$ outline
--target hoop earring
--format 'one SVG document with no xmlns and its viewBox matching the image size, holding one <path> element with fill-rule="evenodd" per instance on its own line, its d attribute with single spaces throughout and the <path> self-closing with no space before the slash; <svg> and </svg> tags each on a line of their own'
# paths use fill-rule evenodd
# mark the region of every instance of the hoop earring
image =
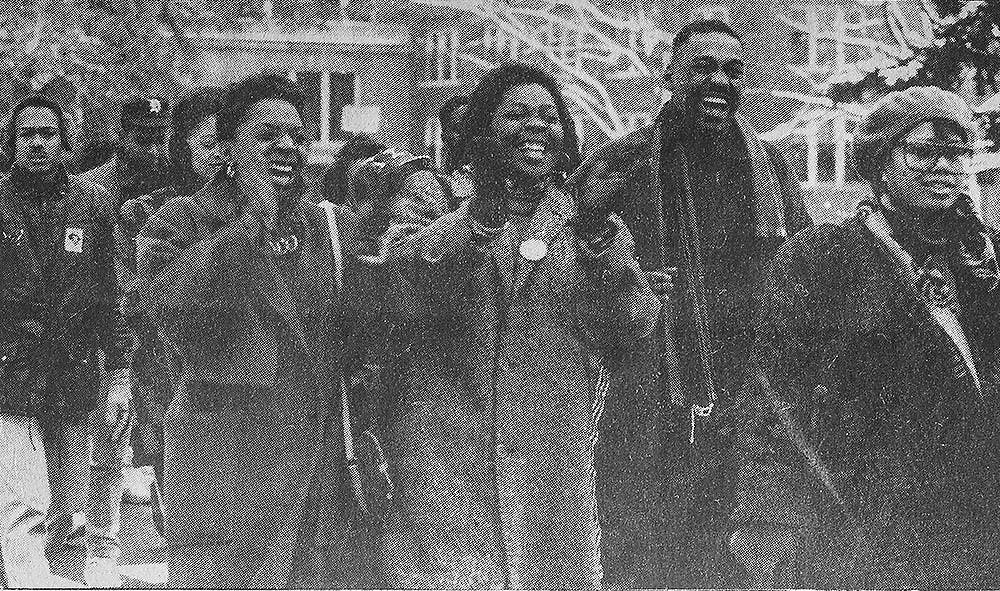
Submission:
<svg viewBox="0 0 1000 591">
<path fill-rule="evenodd" d="M 570 157 L 567 152 L 560 152 L 556 157 L 553 169 L 551 176 L 553 181 L 560 186 L 564 184 L 569 175 Z"/>
</svg>

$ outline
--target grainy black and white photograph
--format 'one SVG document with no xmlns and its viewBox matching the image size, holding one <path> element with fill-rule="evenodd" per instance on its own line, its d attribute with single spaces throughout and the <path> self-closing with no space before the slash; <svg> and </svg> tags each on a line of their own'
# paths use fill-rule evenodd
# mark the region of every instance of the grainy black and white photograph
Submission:
<svg viewBox="0 0 1000 591">
<path fill-rule="evenodd" d="M 0 588 L 203 589 L 1000 589 L 1000 0 L 1 0 L 0 34 Z"/>
</svg>

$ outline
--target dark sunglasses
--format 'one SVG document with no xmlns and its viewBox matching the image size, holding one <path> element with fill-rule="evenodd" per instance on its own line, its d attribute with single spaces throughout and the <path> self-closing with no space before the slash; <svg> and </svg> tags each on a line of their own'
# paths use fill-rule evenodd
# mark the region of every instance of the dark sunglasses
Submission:
<svg viewBox="0 0 1000 591">
<path fill-rule="evenodd" d="M 920 172 L 927 172 L 934 168 L 943 157 L 949 165 L 965 168 L 968 166 L 974 154 L 974 150 L 965 144 L 950 144 L 927 142 L 904 142 L 905 163 L 910 169 Z"/>
</svg>

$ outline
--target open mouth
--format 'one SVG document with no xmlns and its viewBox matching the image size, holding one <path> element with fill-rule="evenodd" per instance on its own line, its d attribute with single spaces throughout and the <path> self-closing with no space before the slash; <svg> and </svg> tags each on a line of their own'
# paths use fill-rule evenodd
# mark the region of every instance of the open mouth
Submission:
<svg viewBox="0 0 1000 591">
<path fill-rule="evenodd" d="M 702 97 L 699 104 L 703 113 L 709 116 L 717 118 L 727 117 L 731 110 L 731 102 L 729 98 L 716 94 L 709 94 Z"/>
<path fill-rule="evenodd" d="M 276 184 L 290 184 L 295 178 L 298 166 L 294 163 L 284 162 L 271 162 L 268 168 L 268 172 Z"/>
<path fill-rule="evenodd" d="M 534 162 L 539 162 L 543 161 L 548 150 L 547 146 L 544 142 L 532 141 L 527 141 L 520 144 L 519 149 L 522 155 L 528 160 Z"/>
</svg>

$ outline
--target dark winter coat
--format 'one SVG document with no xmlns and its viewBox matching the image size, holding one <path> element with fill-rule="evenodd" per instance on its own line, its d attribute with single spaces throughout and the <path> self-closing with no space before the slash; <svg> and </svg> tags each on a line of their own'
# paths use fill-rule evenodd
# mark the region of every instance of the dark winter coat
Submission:
<svg viewBox="0 0 1000 591">
<path fill-rule="evenodd" d="M 473 236 L 468 201 L 452 213 L 442 206 L 437 220 L 402 241 L 397 257 L 404 283 L 402 309 L 411 336 L 395 373 L 398 401 L 388 423 L 387 450 L 397 483 L 397 514 L 390 519 L 381 554 L 386 563 L 386 586 L 410 588 L 582 588 L 599 586 L 602 578 L 593 460 L 597 421 L 603 408 L 611 357 L 651 331 L 660 306 L 633 256 L 632 238 L 623 226 L 606 253 L 597 257 L 581 243 L 567 222 L 575 215 L 575 205 L 565 192 L 552 188 L 528 222 L 524 239 L 537 239 L 547 245 L 547 254 L 534 264 L 517 253 L 522 237 L 502 235 L 486 243 Z M 426 203 L 444 203 L 439 182 L 428 172 L 410 176 L 397 219 L 423 219 Z"/>
<path fill-rule="evenodd" d="M 44 196 L 26 188 L 35 181 L 16 183 L 9 174 L 0 179 L 0 336 L 0 369 L 6 386 L 0 389 L 0 412 L 45 417 L 49 420 L 81 420 L 98 402 L 101 359 L 109 371 L 129 366 L 130 344 L 119 307 L 122 292 L 115 269 L 114 208 L 105 190 L 76 176 L 60 173 L 60 181 Z M 41 405 L 32 406 L 24 385 L 32 382 L 41 393 Z"/>
<path fill-rule="evenodd" d="M 163 419 L 166 408 L 176 389 L 175 380 L 179 371 L 176 354 L 168 349 L 151 319 L 128 301 L 125 309 L 126 317 L 135 337 L 136 346 L 133 354 L 131 372 L 133 404 L 136 414 L 136 424 L 132 432 L 133 462 L 136 466 L 152 465 L 161 471 L 163 462 L 162 437 Z M 156 190 L 151 194 L 127 200 L 120 208 L 118 231 L 123 257 L 130 271 L 134 275 L 136 262 L 136 248 L 135 237 L 152 214 L 166 202 L 179 195 L 173 186 Z"/>
<path fill-rule="evenodd" d="M 998 366 L 997 293 L 973 293 L 957 272 L 961 322 L 983 387 L 980 396 L 956 345 L 931 315 L 923 301 L 896 274 L 870 232 L 857 218 L 840 225 L 824 225 L 802 232 L 779 249 L 765 287 L 756 354 L 773 391 L 763 390 L 742 432 L 742 463 L 733 518 L 738 524 L 776 523 L 792 528 L 801 538 L 796 556 L 783 569 L 777 586 L 824 588 L 995 588 L 1000 582 L 1000 535 L 995 526 L 1000 510 L 1000 449 L 997 419 Z"/>
<path fill-rule="evenodd" d="M 124 201 L 128 199 L 128 197 L 123 196 L 123 183 L 122 166 L 116 153 L 104 163 L 90 170 L 83 172 L 80 176 L 88 181 L 101 186 L 106 189 L 112 200 L 115 207 L 116 214 Z"/>
<path fill-rule="evenodd" d="M 602 442 L 598 451 L 599 491 L 607 527 L 604 543 L 611 581 L 625 586 L 725 586 L 726 582 L 704 577 L 696 572 L 712 550 L 689 536 L 702 530 L 692 521 L 696 499 L 705 494 L 717 495 L 707 503 L 719 514 L 719 498 L 725 491 L 705 484 L 706 466 L 717 464 L 715 445 L 701 446 L 711 441 L 744 381 L 746 355 L 752 342 L 753 312 L 759 303 L 759 285 L 764 269 L 781 240 L 757 238 L 753 224 L 753 191 L 748 153 L 744 142 L 730 139 L 702 152 L 689 150 L 692 195 L 699 221 L 716 391 L 719 398 L 708 432 L 697 433 L 698 449 L 689 445 L 690 408 L 673 406 L 664 364 L 663 324 L 627 354 L 609 392 L 607 421 L 602 425 Z M 680 233 L 676 213 L 683 185 L 677 152 L 682 140 L 681 115 L 668 105 L 653 123 L 614 143 L 629 146 L 638 138 L 638 149 L 611 150 L 611 170 L 637 165 L 618 201 L 623 204 L 622 218 L 634 237 L 638 260 L 644 271 L 660 271 L 664 267 L 680 267 L 666 312 L 672 311 L 673 334 L 689 401 L 705 404 L 705 395 L 688 379 L 698 361 L 691 331 L 693 312 L 684 290 L 689 272 L 681 266 Z M 784 203 L 784 221 L 788 236 L 810 224 L 799 185 L 779 151 L 764 143 Z M 656 142 L 661 142 L 660 161 L 655 163 Z M 656 192 L 658 174 L 661 194 Z"/>
</svg>

